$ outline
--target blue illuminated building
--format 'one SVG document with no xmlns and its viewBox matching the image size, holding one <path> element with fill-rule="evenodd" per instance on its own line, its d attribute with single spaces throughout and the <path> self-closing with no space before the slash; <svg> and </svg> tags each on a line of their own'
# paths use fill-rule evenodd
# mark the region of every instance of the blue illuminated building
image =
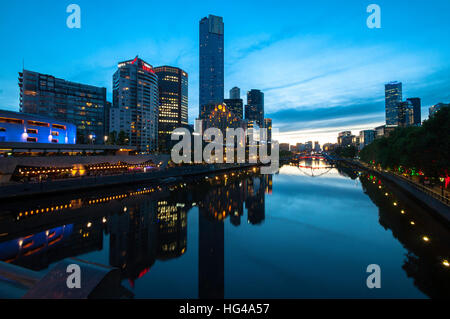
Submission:
<svg viewBox="0 0 450 319">
<path fill-rule="evenodd" d="M 47 117 L 31 114 L 2 110 L 0 110 L 0 142 L 17 142 L 42 143 L 76 144 L 76 126 L 72 124 Z"/>
</svg>

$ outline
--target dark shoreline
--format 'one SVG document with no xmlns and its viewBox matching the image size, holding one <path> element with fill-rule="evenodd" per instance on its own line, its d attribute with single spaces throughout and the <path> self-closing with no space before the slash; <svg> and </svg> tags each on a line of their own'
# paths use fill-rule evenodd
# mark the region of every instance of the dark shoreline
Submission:
<svg viewBox="0 0 450 319">
<path fill-rule="evenodd" d="M 226 171 L 246 169 L 261 165 L 259 164 L 211 164 L 211 165 L 199 167 L 177 167 L 154 172 L 117 175 L 97 176 L 90 176 L 79 178 L 49 181 L 38 183 L 9 184 L 11 185 L 0 186 L 0 200 L 23 198 L 35 196 L 70 192 L 75 191 L 93 189 L 101 187 L 107 187 L 145 182 L 152 182 L 162 180 L 169 178 L 181 178 L 190 176 L 214 174 Z"/>
<path fill-rule="evenodd" d="M 434 216 L 440 219 L 450 225 L 450 206 L 449 206 L 437 199 L 409 183 L 394 175 L 387 172 L 381 172 L 365 166 L 355 161 L 347 159 L 341 159 L 337 161 L 348 165 L 355 166 L 359 169 L 365 170 L 375 175 L 376 175 L 403 192 L 402 197 L 407 197 L 412 200 L 413 200 L 423 207 L 430 211 Z"/>
</svg>

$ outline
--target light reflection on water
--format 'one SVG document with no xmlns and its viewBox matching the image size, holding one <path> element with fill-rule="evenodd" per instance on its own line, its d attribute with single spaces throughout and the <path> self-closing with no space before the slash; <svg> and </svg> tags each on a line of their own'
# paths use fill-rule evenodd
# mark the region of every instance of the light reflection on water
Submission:
<svg viewBox="0 0 450 319">
<path fill-rule="evenodd" d="M 322 161 L 310 160 L 282 167 L 276 175 L 261 175 L 251 170 L 198 178 L 167 185 L 149 185 L 35 199 L 22 203 L 5 203 L 2 207 L 6 214 L 0 221 L 0 260 L 43 272 L 62 259 L 75 256 L 91 261 L 115 266 L 122 270 L 123 286 L 136 298 L 241 298 L 377 297 L 448 297 L 449 271 L 441 262 L 449 257 L 450 231 L 422 208 L 414 204 L 400 192 L 369 175 L 346 168 L 334 168 Z M 380 264 L 382 273 L 382 289 L 368 289 L 366 285 L 366 267 L 370 264 Z"/>
</svg>

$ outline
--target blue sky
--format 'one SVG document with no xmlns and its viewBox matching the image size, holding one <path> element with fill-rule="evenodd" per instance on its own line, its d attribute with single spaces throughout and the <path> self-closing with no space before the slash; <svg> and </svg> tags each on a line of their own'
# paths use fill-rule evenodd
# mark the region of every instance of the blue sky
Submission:
<svg viewBox="0 0 450 319">
<path fill-rule="evenodd" d="M 0 53 L 0 109 L 18 110 L 18 91 L 17 79 L 23 60 L 27 69 L 49 74 L 69 80 L 106 87 L 110 99 L 112 77 L 118 62 L 138 55 L 154 66 L 166 64 L 180 67 L 189 73 L 189 122 L 193 122 L 198 113 L 198 21 L 209 14 L 223 15 L 225 26 L 225 96 L 234 85 L 240 87 L 242 92 L 255 88 L 264 90 L 266 117 L 273 117 L 274 126 L 281 132 L 276 136 L 280 141 L 293 143 L 314 140 L 335 142 L 338 131 L 349 129 L 356 131 L 384 124 L 384 83 L 395 80 L 403 82 L 404 97 L 422 97 L 423 117 L 428 114 L 428 107 L 439 102 L 450 102 L 450 21 L 450 0 L 370 1 L 244 1 L 203 1 L 71 0 L 42 0 L 38 1 L 3 1 L 0 5 L 0 34 L 3 44 Z M 376 2 L 381 8 L 381 29 L 370 29 L 365 25 L 368 14 L 365 7 Z M 71 2 L 81 6 L 81 29 L 68 29 L 66 8 Z"/>
</svg>

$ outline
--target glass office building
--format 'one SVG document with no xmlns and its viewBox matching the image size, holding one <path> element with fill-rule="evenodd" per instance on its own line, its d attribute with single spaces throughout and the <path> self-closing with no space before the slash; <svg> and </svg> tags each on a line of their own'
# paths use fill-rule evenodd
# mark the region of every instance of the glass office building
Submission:
<svg viewBox="0 0 450 319">
<path fill-rule="evenodd" d="M 223 103 L 224 97 L 224 25 L 222 17 L 211 15 L 200 20 L 200 46 L 199 51 L 200 55 L 199 84 L 199 104 L 200 108 L 207 104 L 218 104 Z"/>
<path fill-rule="evenodd" d="M 386 121 L 386 125 L 399 125 L 399 108 L 398 110 L 399 105 L 402 101 L 402 82 L 391 82 L 386 84 L 385 85 L 385 103 Z"/>
<path fill-rule="evenodd" d="M 264 93 L 259 90 L 253 89 L 247 92 L 247 104 L 245 107 L 245 119 L 249 121 L 256 121 L 259 127 L 264 127 Z"/>
<path fill-rule="evenodd" d="M 169 151 L 172 145 L 171 134 L 174 129 L 188 126 L 188 74 L 180 68 L 168 66 L 154 67 L 154 72 L 158 75 L 159 97 L 158 137 L 159 149 L 163 151 Z"/>
</svg>

